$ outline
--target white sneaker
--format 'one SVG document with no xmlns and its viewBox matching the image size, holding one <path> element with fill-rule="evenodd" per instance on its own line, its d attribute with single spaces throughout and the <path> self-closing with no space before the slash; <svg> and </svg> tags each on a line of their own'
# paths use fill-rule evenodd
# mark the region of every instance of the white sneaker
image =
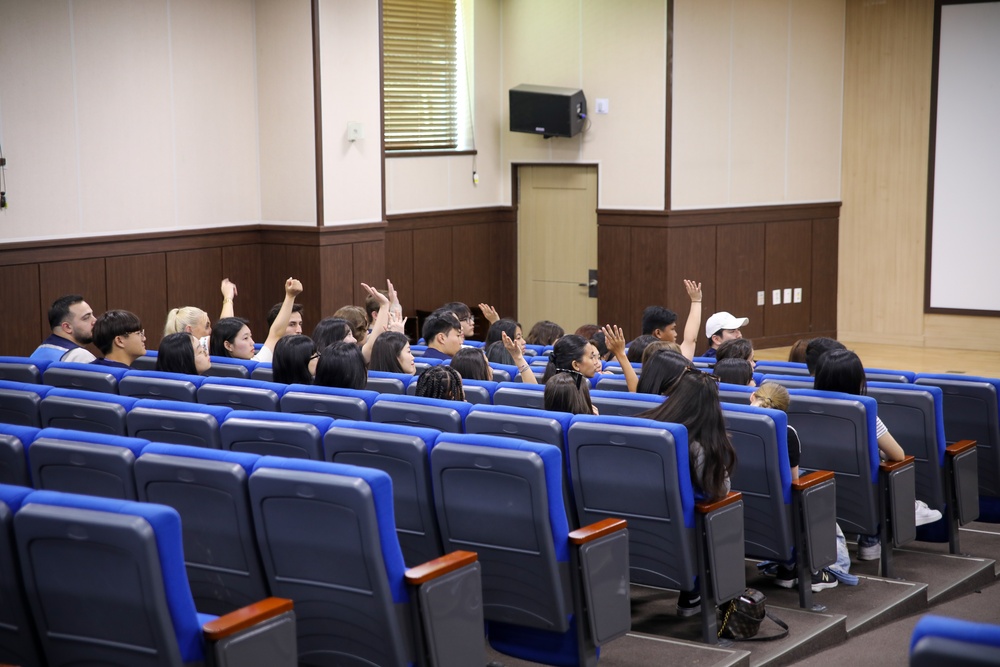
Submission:
<svg viewBox="0 0 1000 667">
<path fill-rule="evenodd" d="M 861 544 L 859 541 L 858 552 L 858 559 L 862 561 L 870 561 L 879 560 L 881 556 L 881 545 L 878 541 L 870 545 Z"/>
<path fill-rule="evenodd" d="M 915 504 L 915 513 L 916 525 L 919 526 L 935 522 L 942 518 L 942 513 L 936 509 L 932 509 L 924 502 L 916 499 Z"/>
</svg>

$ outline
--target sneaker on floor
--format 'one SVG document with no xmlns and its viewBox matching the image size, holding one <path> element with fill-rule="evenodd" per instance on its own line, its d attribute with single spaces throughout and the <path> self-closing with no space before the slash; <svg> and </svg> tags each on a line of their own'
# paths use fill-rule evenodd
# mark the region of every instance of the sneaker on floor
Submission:
<svg viewBox="0 0 1000 667">
<path fill-rule="evenodd" d="M 877 541 L 872 544 L 865 544 L 859 539 L 858 552 L 858 559 L 862 561 L 870 561 L 879 560 L 881 556 L 881 544 Z"/>
<path fill-rule="evenodd" d="M 798 581 L 794 568 L 789 567 L 782 565 L 778 565 L 775 578 L 775 582 L 778 586 L 789 589 L 795 587 Z"/>
<path fill-rule="evenodd" d="M 929 508 L 929 506 L 924 502 L 916 499 L 915 504 L 915 511 L 916 525 L 919 526 L 935 522 L 942 518 L 942 513 L 938 510 Z"/>
<path fill-rule="evenodd" d="M 839 583 L 836 577 L 826 569 L 823 569 L 818 572 L 812 574 L 811 587 L 812 592 L 818 592 L 825 589 L 836 587 Z"/>
<path fill-rule="evenodd" d="M 699 593 L 695 592 L 691 592 L 681 591 L 677 603 L 677 615 L 683 617 L 688 617 L 696 615 L 701 612 L 701 598 Z"/>
</svg>

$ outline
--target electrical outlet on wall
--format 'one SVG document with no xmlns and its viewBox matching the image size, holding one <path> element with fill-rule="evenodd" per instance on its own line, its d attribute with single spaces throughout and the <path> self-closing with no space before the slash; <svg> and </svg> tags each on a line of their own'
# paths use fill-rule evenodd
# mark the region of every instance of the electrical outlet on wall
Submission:
<svg viewBox="0 0 1000 667">
<path fill-rule="evenodd" d="M 792 302 L 792 288 L 786 288 L 782 291 L 784 292 L 783 301 L 784 303 L 788 304 Z"/>
<path fill-rule="evenodd" d="M 762 290 L 757 292 L 757 306 L 764 306 L 766 303 L 766 296 L 765 291 Z"/>
<path fill-rule="evenodd" d="M 794 288 L 793 295 L 793 303 L 801 303 L 803 295 L 802 292 L 802 288 Z"/>
<path fill-rule="evenodd" d="M 780 289 L 772 290 L 772 305 L 781 305 L 782 301 L 782 295 Z"/>
</svg>

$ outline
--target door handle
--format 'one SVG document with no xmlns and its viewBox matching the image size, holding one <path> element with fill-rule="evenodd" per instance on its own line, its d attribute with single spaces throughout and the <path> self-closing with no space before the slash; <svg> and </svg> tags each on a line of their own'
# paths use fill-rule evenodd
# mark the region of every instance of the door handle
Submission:
<svg viewBox="0 0 1000 667">
<path fill-rule="evenodd" d="M 578 286 L 588 288 L 588 296 L 591 298 L 597 298 L 598 294 L 598 287 L 597 269 L 590 269 L 588 272 L 588 282 L 584 283 L 578 283 Z"/>
<path fill-rule="evenodd" d="M 585 287 L 596 287 L 598 283 L 597 279 L 592 279 L 594 280 L 591 280 L 587 283 L 578 283 L 578 286 Z"/>
</svg>

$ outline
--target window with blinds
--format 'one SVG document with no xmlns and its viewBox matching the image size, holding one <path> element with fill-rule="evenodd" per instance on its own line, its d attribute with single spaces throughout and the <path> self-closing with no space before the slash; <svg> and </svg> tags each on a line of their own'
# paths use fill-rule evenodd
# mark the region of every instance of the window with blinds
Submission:
<svg viewBox="0 0 1000 667">
<path fill-rule="evenodd" d="M 384 125 L 385 147 L 387 151 L 432 150 L 457 149 L 459 140 L 458 81 L 459 62 L 456 0 L 383 0 L 383 53 Z"/>
</svg>

